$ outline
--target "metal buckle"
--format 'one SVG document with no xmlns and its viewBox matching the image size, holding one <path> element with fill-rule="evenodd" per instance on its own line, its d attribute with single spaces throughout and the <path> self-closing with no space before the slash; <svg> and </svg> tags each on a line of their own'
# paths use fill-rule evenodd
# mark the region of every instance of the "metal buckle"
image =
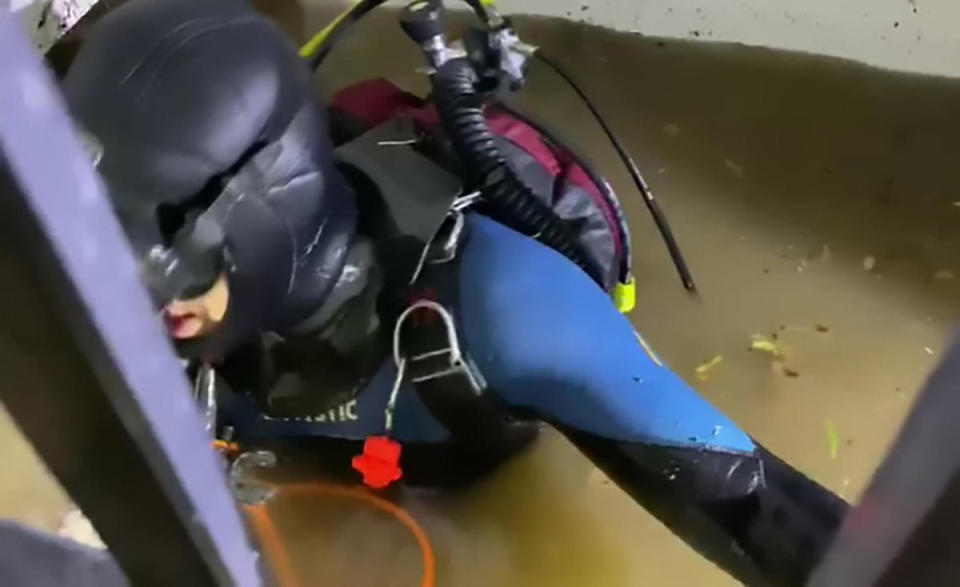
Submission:
<svg viewBox="0 0 960 587">
<path fill-rule="evenodd" d="M 435 359 L 447 355 L 447 360 L 443 369 L 411 378 L 413 384 L 451 376 L 463 376 L 476 396 L 480 396 L 486 388 L 486 382 L 479 371 L 469 358 L 464 356 L 460 347 L 453 318 L 449 311 L 439 303 L 429 300 L 420 300 L 413 303 L 401 313 L 395 324 L 393 336 L 393 357 L 396 373 L 385 411 L 385 431 L 387 435 L 392 431 L 394 410 L 398 394 L 405 379 L 409 364 Z M 423 309 L 432 310 L 440 316 L 444 323 L 448 341 L 448 347 L 425 352 L 409 358 L 402 356 L 400 349 L 400 338 L 404 322 L 414 312 Z"/>
<path fill-rule="evenodd" d="M 486 387 L 486 383 L 482 376 L 473 364 L 463 354 L 459 343 L 453 318 L 449 311 L 439 303 L 429 300 L 418 300 L 406 309 L 398 318 L 394 329 L 393 342 L 393 352 L 394 362 L 399 370 L 408 368 L 407 362 L 414 363 L 445 356 L 447 360 L 444 368 L 411 379 L 413 384 L 453 375 L 464 375 L 475 393 L 478 397 Z M 431 310 L 439 315 L 443 320 L 447 336 L 448 347 L 425 352 L 407 359 L 400 354 L 400 337 L 405 320 L 414 312 L 422 309 Z"/>
<path fill-rule="evenodd" d="M 402 386 L 404 379 L 406 367 L 406 361 L 405 359 L 396 364 L 396 373 L 392 388 L 384 411 L 385 417 L 385 435 L 389 436 L 393 425 L 393 415 L 398 394 Z"/>
<path fill-rule="evenodd" d="M 432 265 L 446 263 L 455 259 L 465 226 L 465 217 L 463 211 L 474 204 L 482 198 L 481 192 L 475 191 L 455 198 L 446 217 L 428 242 L 424 246 L 417 264 L 409 283 L 412 286 L 417 280 L 422 272 L 424 265 L 428 263 Z M 447 236 L 441 244 L 437 240 L 447 223 L 452 218 L 453 226 Z"/>
<path fill-rule="evenodd" d="M 445 263 L 451 261 L 456 257 L 457 251 L 465 225 L 465 218 L 463 212 L 454 208 L 447 213 L 447 219 L 453 218 L 453 225 L 446 239 L 441 243 L 431 243 L 426 246 L 427 253 L 425 261 L 432 265 Z M 446 220 L 441 225 L 441 230 L 446 223 Z M 432 256 L 431 251 L 437 251 Z M 436 244 L 436 248 L 432 247 Z"/>
<path fill-rule="evenodd" d="M 483 197 L 480 191 L 473 191 L 456 198 L 451 205 L 451 209 L 460 212 L 471 206 L 482 199 Z"/>
</svg>

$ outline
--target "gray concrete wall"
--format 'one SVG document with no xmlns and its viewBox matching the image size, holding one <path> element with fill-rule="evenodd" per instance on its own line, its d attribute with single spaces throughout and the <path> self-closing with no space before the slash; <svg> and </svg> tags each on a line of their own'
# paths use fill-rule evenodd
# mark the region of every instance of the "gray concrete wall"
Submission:
<svg viewBox="0 0 960 587">
<path fill-rule="evenodd" d="M 954 76 L 960 75 L 960 3 L 956 0 L 501 0 L 498 4 L 504 12 L 539 14 L 572 18 L 620 30 L 633 31 L 647 35 L 697 39 L 709 41 L 727 41 L 848 58 L 891 69 Z"/>
<path fill-rule="evenodd" d="M 656 36 L 734 42 L 848 58 L 889 69 L 960 77 L 960 2 L 952 0 L 501 0 L 498 4 L 504 13 L 534 14 L 569 18 L 620 30 Z M 45 50 L 98 0 L 0 0 L 9 4 L 14 11 L 20 12 L 25 26 L 41 50 Z M 345 0 L 301 0 L 305 4 L 346 4 Z M 464 5 L 447 0 L 447 6 Z"/>
</svg>

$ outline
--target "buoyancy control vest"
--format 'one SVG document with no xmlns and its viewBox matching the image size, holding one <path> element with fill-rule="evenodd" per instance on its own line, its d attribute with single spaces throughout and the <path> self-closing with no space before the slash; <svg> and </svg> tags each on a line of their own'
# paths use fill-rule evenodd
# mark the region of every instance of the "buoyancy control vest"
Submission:
<svg viewBox="0 0 960 587">
<path fill-rule="evenodd" d="M 450 348 L 451 337 L 458 338 L 457 250 L 469 236 L 463 226 L 460 207 L 473 204 L 446 147 L 431 104 L 382 80 L 374 80 L 346 88 L 335 96 L 330 111 L 331 129 L 340 146 L 336 148 L 337 168 L 354 188 L 358 206 L 357 240 L 372 252 L 365 264 L 349 262 L 341 281 L 363 281 L 365 291 L 333 317 L 311 317 L 279 337 L 269 337 L 228 357 L 220 369 L 232 388 L 252 394 L 265 417 L 295 423 L 330 424 L 331 436 L 342 434 L 344 417 L 356 418 L 356 397 L 384 383 L 374 375 L 392 360 L 394 330 L 401 332 L 401 353 L 406 359 Z M 495 109 L 488 114 L 508 163 L 571 227 L 605 271 L 606 282 L 611 288 L 617 281 L 623 258 L 621 225 L 600 192 L 610 186 L 596 184 L 562 145 L 554 144 L 511 113 Z M 408 376 L 433 417 L 448 430 L 455 445 L 500 452 L 529 436 L 530 424 L 518 422 L 497 403 L 494 394 L 483 393 L 484 381 L 464 347 L 461 368 L 451 369 L 451 355 L 440 352 L 423 361 L 410 361 Z M 378 330 L 362 348 L 348 349 L 333 342 L 341 333 Z M 415 303 L 432 302 L 447 310 L 446 315 L 421 307 L 398 329 L 397 320 Z M 375 319 L 362 318 L 375 306 Z"/>
</svg>

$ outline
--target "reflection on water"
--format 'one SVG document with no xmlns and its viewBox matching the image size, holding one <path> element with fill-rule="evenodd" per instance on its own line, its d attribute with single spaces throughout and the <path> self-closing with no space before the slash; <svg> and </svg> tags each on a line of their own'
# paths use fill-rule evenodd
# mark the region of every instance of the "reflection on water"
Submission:
<svg viewBox="0 0 960 587">
<path fill-rule="evenodd" d="M 656 40 L 559 21 L 519 18 L 516 28 L 575 72 L 633 152 L 670 217 L 700 286 L 700 302 L 685 296 L 630 181 L 600 131 L 570 91 L 548 72 L 533 66 L 528 88 L 516 97 L 516 105 L 547 121 L 594 162 L 619 191 L 633 225 L 639 302 L 632 319 L 670 365 L 766 445 L 833 490 L 855 500 L 895 432 L 923 376 L 933 364 L 952 323 L 957 302 L 960 249 L 960 168 L 954 162 L 960 150 L 959 82 L 888 73 L 845 62 L 743 47 Z M 436 551 L 439 586 L 727 585 L 733 582 L 687 548 L 613 486 L 560 437 L 547 433 L 536 446 L 475 486 L 448 495 L 406 490 L 400 501 L 428 531 Z M 307 585 L 414 586 L 419 575 L 419 554 L 410 533 L 391 518 L 360 505 L 309 498 L 280 499 L 271 507 Z M 349 82 L 380 74 L 419 92 L 426 88 L 417 51 L 399 32 L 389 12 L 365 20 L 329 60 L 318 83 L 325 92 Z M 305 14 L 282 3 L 270 9 L 301 40 L 331 15 L 311 8 Z M 777 341 L 785 360 L 748 350 L 753 334 Z M 701 382 L 694 375 L 696 366 L 717 356 L 723 357 Z"/>
<path fill-rule="evenodd" d="M 0 475 L 0 518 L 11 518 L 34 527 L 54 532 L 60 528 L 62 518 L 70 509 L 69 499 L 53 479 L 6 412 L 0 407 L 0 460 L 3 464 L 3 471 Z"/>
</svg>

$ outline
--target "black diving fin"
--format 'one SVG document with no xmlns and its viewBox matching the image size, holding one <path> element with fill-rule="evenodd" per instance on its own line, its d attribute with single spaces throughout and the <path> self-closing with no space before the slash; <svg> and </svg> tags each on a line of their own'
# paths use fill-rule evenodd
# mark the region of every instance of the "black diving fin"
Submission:
<svg viewBox="0 0 960 587">
<path fill-rule="evenodd" d="M 588 457 L 635 500 L 697 551 L 748 586 L 799 586 L 804 584 L 831 542 L 848 508 L 846 502 L 758 445 L 753 454 L 746 454 L 621 442 L 566 428 L 563 433 Z"/>
</svg>

